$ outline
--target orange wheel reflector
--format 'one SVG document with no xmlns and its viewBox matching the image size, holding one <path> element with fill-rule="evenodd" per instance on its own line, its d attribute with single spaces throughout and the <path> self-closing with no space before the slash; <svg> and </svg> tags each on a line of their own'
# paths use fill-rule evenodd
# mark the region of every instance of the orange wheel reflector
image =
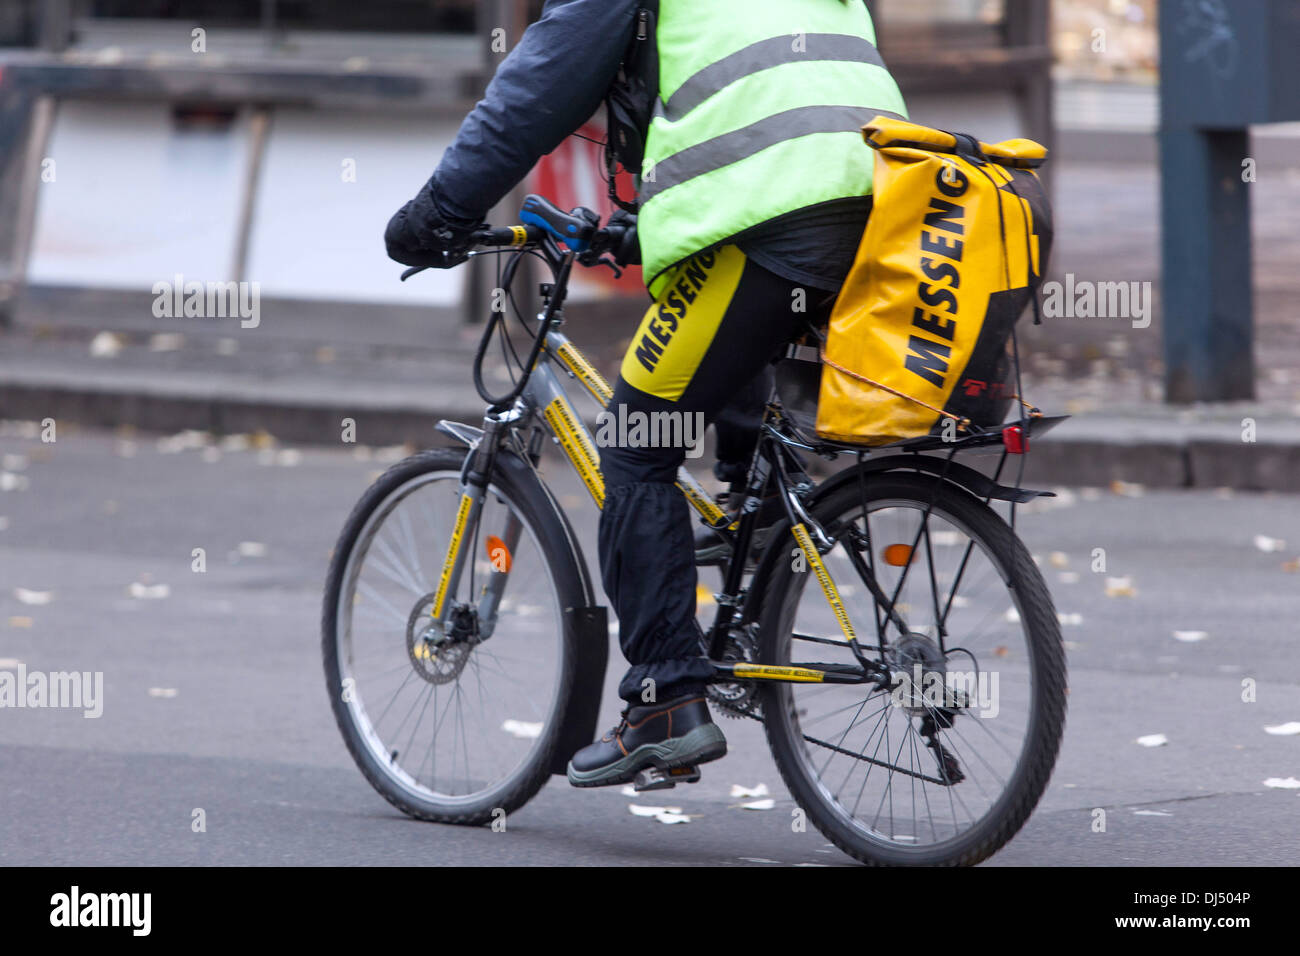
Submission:
<svg viewBox="0 0 1300 956">
<path fill-rule="evenodd" d="M 502 573 L 507 573 L 511 570 L 512 558 L 510 551 L 499 537 L 492 535 L 487 537 L 485 544 L 488 557 L 494 571 Z"/>
<path fill-rule="evenodd" d="M 890 545 L 884 549 L 883 556 L 884 561 L 889 565 L 897 567 L 903 567 L 910 563 L 912 556 L 912 547 L 902 543 Z"/>
</svg>

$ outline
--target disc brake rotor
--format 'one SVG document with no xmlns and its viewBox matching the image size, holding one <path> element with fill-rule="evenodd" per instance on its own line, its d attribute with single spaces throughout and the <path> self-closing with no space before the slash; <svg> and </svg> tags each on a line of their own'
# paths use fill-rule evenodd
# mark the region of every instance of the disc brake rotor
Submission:
<svg viewBox="0 0 1300 956">
<path fill-rule="evenodd" d="M 456 679 L 466 666 L 473 647 L 473 639 L 476 633 L 474 613 L 471 608 L 460 606 L 453 608 L 448 617 L 446 633 L 433 617 L 434 595 L 429 593 L 416 602 L 408 619 L 406 638 L 408 657 L 417 675 L 431 684 L 439 685 L 448 683 Z"/>
</svg>

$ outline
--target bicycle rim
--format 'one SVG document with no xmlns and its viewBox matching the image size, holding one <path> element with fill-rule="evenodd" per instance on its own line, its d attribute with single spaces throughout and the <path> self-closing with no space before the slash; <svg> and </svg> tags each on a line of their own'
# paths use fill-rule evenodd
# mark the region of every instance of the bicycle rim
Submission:
<svg viewBox="0 0 1300 956">
<path fill-rule="evenodd" d="M 477 646 L 438 652 L 411 638 L 410 627 L 424 628 L 460 496 L 460 471 L 448 469 L 418 474 L 390 492 L 366 519 L 347 558 L 337 604 L 335 637 L 346 712 L 374 766 L 390 784 L 419 805 L 447 811 L 475 808 L 506 792 L 545 756 L 559 717 L 559 686 L 565 661 L 562 609 L 554 578 L 543 555 L 540 534 L 523 509 L 512 503 L 495 484 L 488 487 L 477 529 L 466 536 L 464 546 L 471 548 L 457 591 L 447 599 L 474 604 L 493 565 L 484 540 L 504 527 L 511 516 L 521 524 L 519 539 L 510 557 L 510 574 L 493 634 Z"/>
<path fill-rule="evenodd" d="M 1020 826 L 1009 818 L 1029 812 L 1047 778 L 1036 758 L 1049 740 L 1053 759 L 1057 738 L 1043 726 L 1044 650 L 1060 637 L 1045 589 L 1031 587 L 1027 574 L 1042 582 L 1032 564 L 1016 566 L 1016 587 L 1010 587 L 1017 543 L 1009 531 L 996 535 L 989 522 L 1006 527 L 964 492 L 943 489 L 925 517 L 930 494 L 887 494 L 869 499 L 871 565 L 885 594 L 906 618 L 907 635 L 890 626 L 883 652 L 872 615 L 877 605 L 847 555 L 849 520 L 863 528 L 859 497 L 829 524 L 837 546 L 824 557 L 868 658 L 906 670 L 909 677 L 883 689 L 865 685 L 778 685 L 771 687 L 768 721 L 779 721 L 792 767 L 845 849 L 870 862 L 943 862 L 988 855 Z M 791 574 L 781 607 L 773 663 L 855 663 L 813 575 Z M 800 637 L 836 641 L 838 645 L 813 642 Z"/>
</svg>

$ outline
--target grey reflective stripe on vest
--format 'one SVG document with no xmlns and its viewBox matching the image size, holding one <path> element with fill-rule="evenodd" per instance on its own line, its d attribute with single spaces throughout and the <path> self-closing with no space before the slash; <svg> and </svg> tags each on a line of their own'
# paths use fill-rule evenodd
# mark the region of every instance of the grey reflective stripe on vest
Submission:
<svg viewBox="0 0 1300 956">
<path fill-rule="evenodd" d="M 876 115 L 902 119 L 897 113 L 849 106 L 805 106 L 777 113 L 752 124 L 684 149 L 655 164 L 651 172 L 653 179 L 642 180 L 638 198 L 643 205 L 660 193 L 696 177 L 744 159 L 778 143 L 816 133 L 856 131 Z"/>
<path fill-rule="evenodd" d="M 864 37 L 842 34 L 818 34 L 805 35 L 802 50 L 795 50 L 796 35 L 782 35 L 758 41 L 703 68 L 686 80 L 663 105 L 656 104 L 657 114 L 675 122 L 713 95 L 727 86 L 761 70 L 795 62 L 832 61 L 848 61 L 869 63 L 883 68 L 884 64 L 875 46 Z"/>
</svg>

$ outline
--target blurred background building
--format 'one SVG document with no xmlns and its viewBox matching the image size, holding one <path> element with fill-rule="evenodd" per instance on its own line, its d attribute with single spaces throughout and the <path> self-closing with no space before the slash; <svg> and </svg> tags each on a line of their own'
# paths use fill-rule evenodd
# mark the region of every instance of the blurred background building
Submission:
<svg viewBox="0 0 1300 956">
<path fill-rule="evenodd" d="M 464 271 L 400 287 L 378 241 L 384 220 L 427 177 L 501 55 L 491 30 L 502 27 L 509 46 L 541 6 L 521 0 L 313 0 L 3 0 L 0 4 L 1 89 L 0 160 L 4 164 L 0 294 L 10 312 L 19 290 L 141 290 L 174 273 L 213 279 L 256 279 L 267 298 L 459 306 Z M 880 43 L 918 121 L 979 131 L 986 139 L 1028 134 L 1051 144 L 1057 114 L 1066 128 L 1103 121 L 1146 128 L 1154 124 L 1154 1 L 1059 0 L 1051 11 L 1042 0 L 874 0 Z M 532 183 L 565 201 L 605 208 L 596 149 L 574 138 L 540 166 Z M 1104 56 L 1092 52 L 1092 30 L 1109 31 Z M 42 167 L 36 157 L 60 188 L 39 190 Z M 1054 104 L 1049 74 L 1055 59 L 1058 88 Z M 611 286 L 587 284 L 588 295 Z"/>
<path fill-rule="evenodd" d="M 352 346 L 467 348 L 465 324 L 483 316 L 491 280 L 487 259 L 401 285 L 380 241 L 385 221 L 425 181 L 494 70 L 542 6 L 535 0 L 0 0 L 0 324 L 30 333 L 20 348 L 74 329 L 146 336 L 159 333 L 150 289 L 161 280 L 258 282 L 265 316 L 256 341 L 318 343 L 327 352 Z M 1028 331 L 1031 376 L 1088 378 L 1105 399 L 1160 400 L 1167 359 L 1160 296 L 1160 3 L 1156 0 L 870 0 L 880 47 L 918 123 L 974 132 L 986 141 L 1029 135 L 1053 151 L 1044 175 L 1056 196 L 1057 236 L 1051 275 L 1156 282 L 1155 318 L 1149 334 L 1122 336 L 1118 325 L 1072 321 Z M 1274 336 L 1264 353 L 1272 364 L 1300 364 L 1289 262 L 1300 250 L 1294 231 L 1297 123 L 1251 130 L 1250 153 L 1270 170 L 1248 194 L 1257 209 L 1256 298 L 1242 300 L 1231 336 L 1237 356 L 1251 354 L 1250 322 Z M 599 147 L 586 138 L 569 137 L 491 217 L 510 222 L 527 190 L 608 213 Z M 575 280 L 574 298 L 591 304 L 576 319 L 625 330 L 604 344 L 616 356 L 643 294 L 635 269 L 619 281 L 598 269 Z M 1300 7 L 1277 0 L 1163 0 L 1190 44 L 1196 31 L 1227 29 L 1228 10 L 1249 30 Z M 1232 386 L 1188 389 L 1185 398 L 1248 397 L 1257 377 L 1291 394 L 1288 371 L 1239 365 Z M 140 360 L 141 370 L 171 365 L 197 376 L 209 370 L 199 351 L 188 356 Z M 1231 281 L 1248 286 L 1251 223 L 1239 222 L 1230 242 L 1247 249 Z M 1204 322 L 1195 347 L 1201 359 L 1224 352 Z M 226 324 L 185 325 L 190 338 L 229 334 Z M 597 140 L 604 134 L 599 114 L 581 132 Z M 1217 229 L 1192 222 L 1182 231 L 1217 234 Z"/>
</svg>

